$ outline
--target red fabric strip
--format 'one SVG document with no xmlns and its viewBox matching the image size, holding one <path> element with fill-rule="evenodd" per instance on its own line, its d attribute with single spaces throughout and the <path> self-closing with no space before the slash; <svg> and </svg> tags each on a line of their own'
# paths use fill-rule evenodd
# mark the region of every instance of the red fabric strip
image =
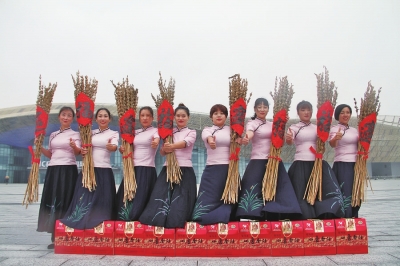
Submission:
<svg viewBox="0 0 400 266">
<path fill-rule="evenodd" d="M 315 149 L 313 148 L 315 147 L 310 146 L 310 151 L 314 154 L 316 158 L 321 159 L 323 158 L 323 154 L 321 153 L 317 153 Z"/>
<path fill-rule="evenodd" d="M 37 159 L 35 158 L 32 146 L 29 146 L 28 148 L 30 152 L 31 156 L 31 162 L 32 164 L 35 163 L 39 164 L 40 163 L 40 159 Z"/>
</svg>

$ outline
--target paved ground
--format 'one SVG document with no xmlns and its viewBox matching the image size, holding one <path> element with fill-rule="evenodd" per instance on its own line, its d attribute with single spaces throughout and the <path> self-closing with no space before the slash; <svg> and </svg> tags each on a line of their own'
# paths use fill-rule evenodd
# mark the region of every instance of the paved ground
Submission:
<svg viewBox="0 0 400 266">
<path fill-rule="evenodd" d="M 221 258 L 178 258 L 152 257 L 116 256 L 84 255 L 55 255 L 52 250 L 47 250 L 47 246 L 50 242 L 49 234 L 36 232 L 36 226 L 39 204 L 30 205 L 27 210 L 21 204 L 26 186 L 25 184 L 0 184 L 0 265 L 227 265 L 231 266 L 238 265 L 361 265 L 400 265 L 400 179 L 391 179 L 389 180 L 372 180 L 372 186 L 375 192 L 368 191 L 368 202 L 363 205 L 359 216 L 366 217 L 368 226 L 369 246 L 369 254 L 363 255 L 345 255 L 302 257 L 279 257 Z"/>
</svg>

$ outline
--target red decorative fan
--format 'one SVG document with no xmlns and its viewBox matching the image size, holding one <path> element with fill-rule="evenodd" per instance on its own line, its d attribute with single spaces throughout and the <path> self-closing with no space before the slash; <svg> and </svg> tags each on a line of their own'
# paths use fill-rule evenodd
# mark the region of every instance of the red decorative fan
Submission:
<svg viewBox="0 0 400 266">
<path fill-rule="evenodd" d="M 37 137 L 41 134 L 45 135 L 46 130 L 48 122 L 48 114 L 44 109 L 39 106 L 37 106 L 36 109 L 36 124 L 35 133 L 35 137 Z"/>
<path fill-rule="evenodd" d="M 317 134 L 320 139 L 324 142 L 326 142 L 329 136 L 330 127 L 331 127 L 333 111 L 334 111 L 332 105 L 330 101 L 326 101 L 326 102 L 322 104 L 317 113 Z"/>
<path fill-rule="evenodd" d="M 120 127 L 121 137 L 126 141 L 131 144 L 133 143 L 135 131 L 135 111 L 131 108 L 130 108 L 121 116 L 119 121 Z"/>
<path fill-rule="evenodd" d="M 157 111 L 158 119 L 158 132 L 161 138 L 164 139 L 168 137 L 168 136 L 172 136 L 173 132 L 173 125 L 174 111 L 172 106 L 167 100 L 163 100 Z"/>
<path fill-rule="evenodd" d="M 246 104 L 243 98 L 239 98 L 238 100 L 234 102 L 230 108 L 230 123 L 231 129 L 235 131 L 239 136 L 241 136 L 244 130 L 244 124 L 246 112 Z"/>
<path fill-rule="evenodd" d="M 92 124 L 94 109 L 94 103 L 92 99 L 88 97 L 85 93 L 81 92 L 80 92 L 77 97 L 75 103 L 77 115 L 77 120 L 80 125 L 85 126 L 90 125 Z"/>
<path fill-rule="evenodd" d="M 359 124 L 359 139 L 360 143 L 366 152 L 368 152 L 370 147 L 371 140 L 373 135 L 375 126 L 376 124 L 377 114 L 374 112 L 364 118 Z"/>
<path fill-rule="evenodd" d="M 273 120 L 273 124 L 271 140 L 274 147 L 276 148 L 280 148 L 283 146 L 284 142 L 285 126 L 287 122 L 287 112 L 284 108 L 275 114 Z"/>
</svg>

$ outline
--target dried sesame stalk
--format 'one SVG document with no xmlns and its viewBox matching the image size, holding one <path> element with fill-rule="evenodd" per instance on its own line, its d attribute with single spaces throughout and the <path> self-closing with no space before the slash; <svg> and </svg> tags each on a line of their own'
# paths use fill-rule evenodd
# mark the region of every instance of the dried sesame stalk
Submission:
<svg viewBox="0 0 400 266">
<path fill-rule="evenodd" d="M 123 202 L 126 204 L 127 201 L 131 201 L 135 197 L 137 186 L 134 169 L 133 154 L 134 148 L 133 143 L 131 143 L 122 137 L 122 145 L 124 149 L 123 158 L 124 191 L 124 195 Z M 116 102 L 118 114 L 120 118 L 130 109 L 136 111 L 138 100 L 138 89 L 135 89 L 133 84 L 129 84 L 128 76 L 126 79 L 123 79 L 122 83 L 117 82 L 117 86 L 111 81 L 115 89 L 114 95 L 115 95 Z M 133 120 L 133 125 L 127 125 L 133 129 L 130 136 L 132 141 L 134 138 L 134 129 L 135 125 Z"/>
<path fill-rule="evenodd" d="M 35 138 L 34 142 L 35 148 L 32 155 L 32 165 L 23 202 L 22 204 L 27 208 L 29 204 L 33 202 L 37 202 L 39 197 L 39 165 L 41 153 L 43 142 L 45 136 L 43 130 L 39 132 L 36 130 L 39 128 L 36 128 L 35 133 Z M 55 92 L 57 87 L 57 83 L 53 84 L 49 83 L 50 84 L 46 87 L 43 86 L 41 80 L 41 75 L 39 78 L 39 87 L 37 99 L 36 103 L 37 107 L 36 115 L 37 117 L 37 122 L 41 111 L 37 110 L 39 106 L 47 114 L 46 121 L 40 121 L 47 123 L 47 119 L 51 109 L 53 98 Z"/>
<path fill-rule="evenodd" d="M 324 73 L 316 74 L 317 82 L 317 91 L 318 101 L 317 108 L 320 108 L 326 101 L 330 102 L 333 108 L 336 106 L 337 95 L 338 97 L 337 88 L 334 82 L 329 80 L 329 73 L 326 67 L 324 67 L 325 71 Z M 306 198 L 309 204 L 314 205 L 317 196 L 320 201 L 322 200 L 322 158 L 316 157 L 314 164 L 303 198 Z M 318 135 L 316 146 L 316 153 L 322 155 L 325 151 L 325 143 Z M 326 128 L 330 128 L 330 123 Z"/>
<path fill-rule="evenodd" d="M 367 164 L 368 152 L 361 144 L 360 138 L 359 137 L 358 146 L 358 153 L 354 169 L 354 178 L 352 194 L 352 207 L 361 206 L 361 203 L 365 201 L 365 188 L 368 187 L 368 183 L 371 185 L 367 169 Z M 374 113 L 378 115 L 380 108 L 380 104 L 379 97 L 381 90 L 381 88 L 376 92 L 370 81 L 368 82 L 368 86 L 366 91 L 364 95 L 364 99 L 361 99 L 361 104 L 359 109 L 357 105 L 356 99 L 354 99 L 356 112 L 357 114 L 359 124 L 368 116 Z M 372 137 L 374 127 L 373 125 L 372 130 L 371 139 Z M 359 136 L 361 136 L 361 132 L 359 132 Z"/>
<path fill-rule="evenodd" d="M 166 85 L 166 81 L 163 81 L 162 76 L 160 71 L 159 76 L 158 85 L 160 94 L 155 97 L 151 94 L 157 108 L 158 109 L 162 102 L 166 99 L 172 106 L 174 105 L 175 85 L 175 80 L 171 78 L 167 87 Z M 172 183 L 179 184 L 181 180 L 182 172 L 179 165 L 174 151 L 166 154 L 167 178 L 166 182 L 170 182 L 172 188 Z M 173 143 L 173 136 L 168 136 L 163 142 Z"/>
<path fill-rule="evenodd" d="M 289 83 L 286 76 L 279 79 L 279 87 L 277 91 L 277 84 L 278 80 L 276 77 L 275 83 L 274 94 L 270 93 L 274 101 L 274 106 L 273 110 L 274 116 L 273 128 L 272 129 L 273 139 L 278 138 L 282 140 L 282 144 L 283 146 L 283 140 L 284 132 L 287 121 L 287 115 L 289 111 L 294 92 L 293 89 L 293 85 Z M 269 201 L 275 200 L 279 165 L 280 160 L 281 148 L 282 146 L 278 145 L 279 143 L 274 144 L 274 141 L 272 141 L 268 160 L 263 180 L 263 185 L 262 190 L 264 202 Z M 282 120 L 275 116 L 280 112 L 282 112 L 283 109 L 286 114 L 285 120 Z"/>
<path fill-rule="evenodd" d="M 90 192 L 96 188 L 96 182 L 94 168 L 92 146 L 92 133 L 91 124 L 85 126 L 80 124 L 79 125 L 79 130 L 81 139 L 82 147 L 87 147 L 87 154 L 83 157 L 82 176 L 82 186 L 88 188 Z M 81 92 L 87 96 L 94 102 L 96 97 L 98 82 L 96 79 L 89 79 L 88 76 L 82 77 L 78 71 L 75 78 L 71 75 L 75 89 L 74 94 L 76 100 L 78 96 Z"/>
<path fill-rule="evenodd" d="M 232 128 L 232 122 L 231 125 L 231 130 L 230 153 L 230 158 L 229 162 L 228 173 L 226 183 L 221 199 L 224 203 L 233 204 L 238 202 L 238 194 L 240 187 L 239 160 L 240 146 L 237 142 L 237 138 L 242 137 L 236 132 Z M 229 88 L 229 102 L 232 112 L 232 105 L 238 100 L 242 98 L 246 104 L 250 101 L 251 94 L 246 102 L 247 88 L 248 83 L 246 79 L 241 79 L 239 74 L 230 77 Z"/>
</svg>

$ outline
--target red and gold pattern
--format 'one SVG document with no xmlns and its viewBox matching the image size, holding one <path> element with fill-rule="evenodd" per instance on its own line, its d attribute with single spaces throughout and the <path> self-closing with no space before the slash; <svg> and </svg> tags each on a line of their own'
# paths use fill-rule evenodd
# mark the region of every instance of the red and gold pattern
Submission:
<svg viewBox="0 0 400 266">
<path fill-rule="evenodd" d="M 55 224 L 55 240 L 54 244 L 55 244 L 54 250 L 55 254 L 84 254 L 84 230 L 79 230 L 67 227 L 61 222 L 58 219 Z"/>
<path fill-rule="evenodd" d="M 368 254 L 368 244 L 367 227 L 366 220 L 362 218 L 356 218 L 354 219 L 339 219 L 335 220 L 336 228 L 336 236 L 337 254 Z"/>
<path fill-rule="evenodd" d="M 114 253 L 116 255 L 132 255 L 143 256 L 147 255 L 147 250 L 144 245 L 145 236 L 144 231 L 145 226 L 139 222 L 135 222 L 115 221 L 115 235 L 114 246 L 115 244 Z"/>
<path fill-rule="evenodd" d="M 225 256 L 236 257 L 240 256 L 239 249 L 240 251 L 239 236 L 239 222 L 230 222 L 227 224 L 220 223 L 220 224 L 207 225 L 208 237 L 207 243 L 208 249 L 208 256 L 213 257 Z"/>
<path fill-rule="evenodd" d="M 194 222 L 187 222 L 184 228 L 176 228 L 176 256 L 200 257 L 204 257 L 208 255 L 207 250 L 208 252 L 207 242 L 208 236 L 207 231 L 207 227 Z"/>
<path fill-rule="evenodd" d="M 239 250 L 241 256 L 271 256 L 271 223 L 266 221 L 257 222 L 249 221 L 244 222 L 239 222 L 239 238 L 240 252 Z"/>
<path fill-rule="evenodd" d="M 336 254 L 335 228 L 334 220 L 307 220 L 303 221 L 304 235 L 304 247 L 306 256 L 313 255 L 332 255 Z"/>
<path fill-rule="evenodd" d="M 159 227 L 155 226 L 145 225 L 145 234 L 144 245 L 147 250 L 147 255 L 152 256 L 175 256 L 175 229 L 168 229 L 163 227 Z"/>
<path fill-rule="evenodd" d="M 271 222 L 271 256 L 304 256 L 304 248 L 303 225 L 301 221 L 281 221 L 277 222 Z"/>
<path fill-rule="evenodd" d="M 114 221 L 105 221 L 93 229 L 84 229 L 84 254 L 91 254 L 114 255 Z"/>
</svg>

